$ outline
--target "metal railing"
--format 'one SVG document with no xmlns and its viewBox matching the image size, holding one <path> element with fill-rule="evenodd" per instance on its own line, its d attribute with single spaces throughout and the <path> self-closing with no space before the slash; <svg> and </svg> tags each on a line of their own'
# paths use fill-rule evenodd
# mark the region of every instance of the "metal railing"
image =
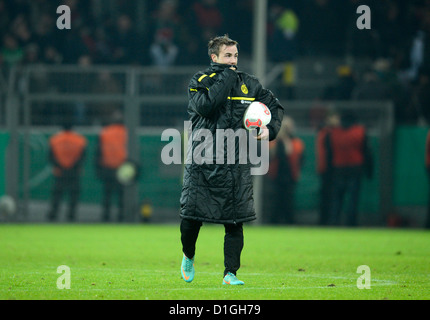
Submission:
<svg viewBox="0 0 430 320">
<path fill-rule="evenodd" d="M 164 70 L 152 67 L 94 66 L 88 67 L 66 66 L 48 66 L 37 65 L 12 70 L 9 76 L 7 95 L 3 95 L 5 126 L 9 135 L 9 143 L 7 151 L 7 167 L 6 192 L 19 200 L 23 221 L 28 218 L 29 204 L 32 200 L 30 190 L 32 178 L 31 169 L 35 155 L 31 148 L 31 138 L 34 132 L 51 132 L 59 127 L 64 117 L 72 117 L 80 131 L 98 131 L 112 111 L 118 109 L 123 111 L 125 123 L 129 130 L 129 150 L 131 159 L 140 160 L 144 151 L 140 139 L 143 128 L 159 132 L 167 128 L 183 129 L 183 121 L 188 120 L 187 111 L 187 84 L 195 72 L 205 69 L 205 66 L 177 67 Z M 340 109 L 349 108 L 356 110 L 360 121 L 368 127 L 372 136 L 378 138 L 379 180 L 378 191 L 380 195 L 379 211 L 383 214 L 389 211 L 391 206 L 392 180 L 392 136 L 394 123 L 393 108 L 391 102 L 371 101 L 318 102 L 310 101 L 281 101 L 286 109 L 286 113 L 294 118 L 299 135 L 313 137 L 327 110 L 334 108 Z M 136 211 L 140 200 L 138 186 L 128 189 L 126 202 L 130 212 Z M 269 89 L 282 68 L 275 65 L 268 73 L 266 85 Z M 179 184 L 181 170 L 173 170 Z M 160 151 L 155 149 L 148 151 L 155 155 Z M 175 192 L 171 197 L 179 197 Z M 131 214 L 130 221 L 135 218 Z M 176 212 L 178 208 L 171 208 Z"/>
</svg>

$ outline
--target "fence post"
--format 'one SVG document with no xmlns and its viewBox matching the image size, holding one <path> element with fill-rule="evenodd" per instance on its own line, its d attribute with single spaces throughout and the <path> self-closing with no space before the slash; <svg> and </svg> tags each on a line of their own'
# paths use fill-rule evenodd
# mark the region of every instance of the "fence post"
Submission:
<svg viewBox="0 0 430 320">
<path fill-rule="evenodd" d="M 125 126 L 128 128 L 128 151 L 129 159 L 138 163 L 140 163 L 139 155 L 138 126 L 139 128 L 140 114 L 139 105 L 136 96 L 138 94 L 137 85 L 137 74 L 134 68 L 127 69 L 125 108 L 124 117 Z M 139 195 L 138 188 L 138 183 L 136 183 L 126 187 L 124 195 L 125 217 L 126 221 L 134 222 L 137 220 L 138 204 L 139 203 L 138 199 Z"/>
<path fill-rule="evenodd" d="M 18 130 L 19 120 L 19 101 L 15 90 L 16 74 L 16 68 L 12 67 L 9 74 L 9 82 L 6 99 L 6 127 L 9 133 L 9 140 L 5 155 L 6 169 L 6 185 L 5 190 L 8 195 L 14 198 L 14 199 L 18 204 L 19 176 L 19 169 L 18 165 L 19 161 L 19 134 Z"/>
</svg>

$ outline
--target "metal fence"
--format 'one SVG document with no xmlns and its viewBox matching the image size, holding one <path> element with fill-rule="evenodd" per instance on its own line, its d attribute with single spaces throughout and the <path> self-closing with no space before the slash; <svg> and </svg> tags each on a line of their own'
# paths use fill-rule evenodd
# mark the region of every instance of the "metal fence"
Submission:
<svg viewBox="0 0 430 320">
<path fill-rule="evenodd" d="M 136 221 L 142 200 L 149 197 L 154 205 L 169 218 L 177 217 L 181 184 L 182 167 L 178 166 L 167 167 L 160 162 L 160 154 L 163 144 L 160 140 L 161 132 L 169 127 L 183 130 L 184 122 L 187 118 L 187 85 L 193 74 L 206 67 L 179 67 L 162 70 L 154 68 L 99 66 L 84 67 L 70 66 L 30 66 L 12 71 L 9 76 L 7 95 L 3 94 L 0 110 L 3 114 L 5 132 L 8 134 L 6 192 L 16 198 L 19 204 L 18 220 L 29 221 L 36 216 L 43 220 L 43 212 L 47 210 L 51 181 L 50 172 L 44 165 L 47 159 L 45 154 L 48 137 L 58 129 L 64 117 L 73 118 L 77 130 L 87 135 L 90 140 L 94 138 L 113 110 L 119 109 L 123 111 L 125 123 L 130 133 L 129 148 L 131 159 L 143 163 L 143 174 L 138 184 L 128 189 L 126 195 L 128 221 Z M 362 204 L 363 211 L 374 212 L 371 220 L 376 221 L 389 210 L 391 203 L 391 178 L 393 118 L 393 109 L 391 103 L 378 101 L 342 102 L 282 101 L 287 113 L 295 119 L 298 133 L 307 142 L 307 160 L 303 176 L 298 189 L 298 210 L 309 211 L 315 210 L 318 194 L 318 180 L 315 169 L 314 142 L 317 128 L 328 110 L 334 107 L 338 109 L 351 108 L 358 111 L 359 120 L 369 128 L 378 162 L 378 174 L 374 181 L 369 183 L 364 198 L 376 192 L 378 197 L 367 197 Z M 90 163 L 86 169 L 83 203 L 97 206 L 100 201 L 100 187 L 94 180 Z M 257 188 L 256 198 L 261 199 L 261 189 Z M 97 222 L 97 214 L 92 217 Z M 265 85 L 270 88 L 271 82 Z"/>
</svg>

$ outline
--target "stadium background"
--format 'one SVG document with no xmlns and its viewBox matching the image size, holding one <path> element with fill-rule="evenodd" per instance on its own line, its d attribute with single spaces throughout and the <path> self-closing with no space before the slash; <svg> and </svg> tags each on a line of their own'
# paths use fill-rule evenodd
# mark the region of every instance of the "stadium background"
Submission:
<svg viewBox="0 0 430 320">
<path fill-rule="evenodd" d="M 98 1 L 2 0 L 0 4 L 1 27 L 0 131 L 0 194 L 9 194 L 17 198 L 18 212 L 14 217 L 1 217 L 2 221 L 45 221 L 52 180 L 47 154 L 48 137 L 57 130 L 62 117 L 74 117 L 77 129 L 88 137 L 90 146 L 85 167 L 79 217 L 81 221 L 99 221 L 101 185 L 94 177 L 93 159 L 95 138 L 110 110 L 117 107 L 124 111 L 126 123 L 133 134 L 130 143 L 132 156 L 141 162 L 142 172 L 138 184 L 128 191 L 129 221 L 140 221 L 140 205 L 148 200 L 153 206 L 152 221 L 177 221 L 182 167 L 162 165 L 160 158 L 161 149 L 166 143 L 160 140 L 161 132 L 168 128 L 182 129 L 186 114 L 186 86 L 191 76 L 208 64 L 206 44 L 210 36 L 227 33 L 240 43 L 240 69 L 260 75 L 266 86 L 274 91 L 297 122 L 298 134 L 306 143 L 305 165 L 297 192 L 297 209 L 298 223 L 313 224 L 316 220 L 319 181 L 316 174 L 314 146 L 316 131 L 326 111 L 333 107 L 357 109 L 361 121 L 369 127 L 377 168 L 374 178 L 364 182 L 360 205 L 360 223 L 366 225 L 387 225 L 421 227 L 424 223 L 428 196 L 427 179 L 424 164 L 424 151 L 430 103 L 427 65 L 429 50 L 424 36 L 430 31 L 430 6 L 428 1 L 297 0 L 293 1 L 214 0 L 178 1 Z M 72 30 L 56 29 L 56 8 L 62 4 L 69 5 L 72 13 Z M 372 11 L 372 30 L 360 30 L 356 28 L 357 6 L 367 4 Z M 292 36 L 292 40 L 284 44 L 278 37 L 278 21 L 283 16 L 286 21 L 282 26 L 284 32 Z M 172 55 L 161 59 L 158 51 L 170 46 Z M 263 21 L 266 29 L 263 35 L 254 28 L 258 20 Z M 266 44 L 263 54 L 257 45 L 262 38 Z M 267 14 L 258 9 L 263 4 L 267 5 Z"/>
</svg>

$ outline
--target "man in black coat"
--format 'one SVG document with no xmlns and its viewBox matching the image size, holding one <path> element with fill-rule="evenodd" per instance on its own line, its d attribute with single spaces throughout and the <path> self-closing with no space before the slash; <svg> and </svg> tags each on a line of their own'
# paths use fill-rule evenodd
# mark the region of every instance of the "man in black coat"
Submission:
<svg viewBox="0 0 430 320">
<path fill-rule="evenodd" d="M 224 138 L 223 161 L 219 161 L 220 150 L 205 155 L 207 161 L 186 161 L 183 185 L 180 201 L 181 233 L 182 249 L 184 254 L 181 269 L 182 278 L 188 283 L 194 279 L 194 259 L 196 242 L 202 222 L 220 223 L 225 225 L 224 252 L 224 263 L 225 267 L 223 284 L 244 284 L 236 278 L 236 273 L 240 266 L 240 258 L 243 245 L 243 223 L 255 219 L 252 178 L 250 161 L 239 161 L 239 147 L 233 148 L 235 160 L 233 164 L 227 160 L 232 148 L 228 148 Z M 232 130 L 236 132 L 243 130 L 243 117 L 246 109 L 252 101 L 262 102 L 270 109 L 272 116 L 271 122 L 265 126 L 261 127 L 256 138 L 260 140 L 274 140 L 280 128 L 283 115 L 283 107 L 270 91 L 262 87 L 256 77 L 237 70 L 238 52 L 238 43 L 226 35 L 210 39 L 208 46 L 208 53 L 211 60 L 210 67 L 204 71 L 197 72 L 190 81 L 188 89 L 189 100 L 188 111 L 192 127 L 191 140 L 187 154 L 192 156 L 202 143 L 198 136 L 199 132 L 211 132 L 213 139 L 213 146 L 218 146 L 216 139 L 218 130 Z M 246 139 L 256 139 L 248 131 Z"/>
</svg>

